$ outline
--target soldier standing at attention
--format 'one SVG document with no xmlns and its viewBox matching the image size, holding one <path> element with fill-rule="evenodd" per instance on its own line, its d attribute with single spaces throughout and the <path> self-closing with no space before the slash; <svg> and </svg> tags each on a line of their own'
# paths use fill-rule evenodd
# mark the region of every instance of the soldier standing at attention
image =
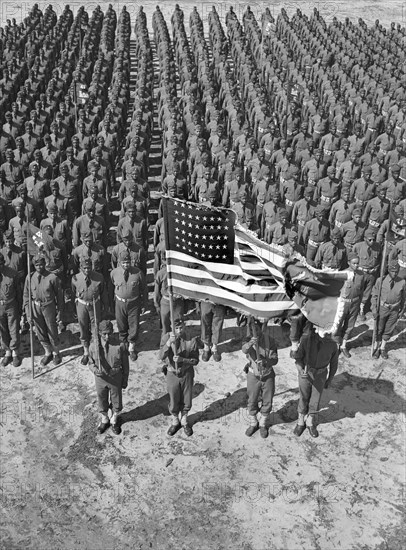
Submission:
<svg viewBox="0 0 406 550">
<path fill-rule="evenodd" d="M 303 335 L 296 355 L 296 364 L 298 371 L 299 392 L 298 415 L 298 422 L 294 430 L 294 435 L 301 436 L 307 427 L 311 436 L 315 438 L 319 436 L 315 421 L 315 417 L 319 410 L 320 402 L 323 390 L 329 386 L 337 371 L 339 353 L 337 343 L 332 340 L 328 333 L 322 338 L 315 330 L 312 324 L 307 332 Z"/>
<path fill-rule="evenodd" d="M 0 252 L 0 332 L 1 348 L 5 351 L 5 355 L 2 361 L 2 366 L 6 366 L 12 362 L 15 367 L 20 366 L 21 361 L 18 356 L 18 352 L 20 341 L 19 332 L 21 297 L 19 277 L 18 272 L 5 265 L 5 261 L 4 257 Z"/>
<path fill-rule="evenodd" d="M 167 363 L 163 370 L 166 375 L 167 388 L 170 398 L 169 411 L 172 416 L 172 423 L 168 430 L 168 435 L 173 436 L 183 426 L 185 434 L 189 436 L 193 435 L 193 430 L 188 421 L 188 414 L 192 406 L 192 395 L 194 376 L 194 366 L 198 364 L 199 360 L 199 347 L 198 338 L 188 339 L 186 336 L 185 325 L 182 319 L 177 319 L 174 323 L 174 332 L 163 335 L 159 358 Z M 179 421 L 179 413 L 181 417 Z"/>
<path fill-rule="evenodd" d="M 140 315 L 147 302 L 148 298 L 146 282 L 144 273 L 138 268 L 131 266 L 131 255 L 126 251 L 122 251 L 118 257 L 119 265 L 117 268 L 111 271 L 111 280 L 114 286 L 115 298 L 115 315 L 119 332 L 120 341 L 129 344 L 130 359 L 134 361 L 137 359 L 137 353 L 135 347 L 135 343 L 138 336 Z"/>
<path fill-rule="evenodd" d="M 372 356 L 378 359 L 380 355 L 383 359 L 388 359 L 388 354 L 386 350 L 386 345 L 394 330 L 405 304 L 406 296 L 406 281 L 398 276 L 400 267 L 396 260 L 389 264 L 388 274 L 382 279 L 378 278 L 372 291 L 371 306 L 374 319 L 378 318 L 378 322 L 376 338 L 376 346 Z M 378 303 L 379 288 L 382 283 L 380 298 Z"/>
<path fill-rule="evenodd" d="M 245 433 L 250 438 L 259 427 L 261 438 L 267 438 L 269 433 L 269 419 L 272 408 L 273 398 L 275 391 L 275 373 L 273 367 L 278 361 L 278 356 L 276 342 L 271 338 L 269 327 L 255 319 L 251 319 L 251 325 L 250 327 L 252 336 L 250 340 L 242 346 L 242 351 L 246 356 L 249 361 L 245 368 L 247 376 L 248 411 L 250 424 Z M 260 410 L 258 404 L 260 400 L 262 404 Z M 259 423 L 257 416 L 259 411 L 260 413 Z"/>
<path fill-rule="evenodd" d="M 41 365 L 45 366 L 53 359 L 55 365 L 59 365 L 62 361 L 59 351 L 59 346 L 58 323 L 61 319 L 64 304 L 62 288 L 60 280 L 57 276 L 46 270 L 45 265 L 45 258 L 38 254 L 34 259 L 35 271 L 30 280 L 26 278 L 24 290 L 24 308 L 29 322 L 34 322 L 37 335 L 39 340 L 45 351 L 45 354 L 41 361 Z M 29 299 L 29 285 L 31 285 L 32 311 L 32 319 L 30 319 L 30 312 L 28 303 Z"/>
<path fill-rule="evenodd" d="M 122 409 L 122 389 L 126 388 L 128 383 L 129 369 L 128 353 L 125 344 L 117 342 L 112 340 L 113 326 L 111 322 L 105 320 L 100 323 L 99 328 L 100 341 L 90 343 L 89 354 L 90 361 L 89 368 L 94 373 L 99 412 L 101 415 L 101 421 L 98 426 L 99 433 L 104 433 L 111 424 L 112 430 L 118 436 L 121 432 L 121 424 L 119 414 Z M 112 415 L 110 420 L 108 414 L 110 406 L 110 400 L 112 405 Z"/>
<path fill-rule="evenodd" d="M 89 361 L 89 347 L 91 336 L 101 320 L 102 312 L 106 313 L 109 311 L 108 298 L 105 280 L 102 274 L 92 270 L 92 259 L 83 256 L 80 260 L 80 272 L 72 277 L 72 290 L 75 296 L 76 308 L 80 334 L 80 339 L 84 349 L 84 353 L 80 363 L 86 365 Z"/>
</svg>

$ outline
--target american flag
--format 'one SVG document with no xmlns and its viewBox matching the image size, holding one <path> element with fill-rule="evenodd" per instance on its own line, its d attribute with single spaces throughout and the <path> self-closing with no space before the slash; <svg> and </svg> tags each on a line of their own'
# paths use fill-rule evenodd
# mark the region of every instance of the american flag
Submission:
<svg viewBox="0 0 406 550">
<path fill-rule="evenodd" d="M 164 205 L 165 230 L 168 283 L 174 295 L 178 295 L 198 301 L 206 300 L 232 308 L 242 313 L 261 319 L 267 319 L 281 316 L 289 310 L 297 310 L 297 306 L 285 293 L 282 269 L 284 262 L 283 255 L 258 239 L 236 223 L 236 215 L 232 210 L 212 208 L 176 199 L 163 197 Z"/>
</svg>

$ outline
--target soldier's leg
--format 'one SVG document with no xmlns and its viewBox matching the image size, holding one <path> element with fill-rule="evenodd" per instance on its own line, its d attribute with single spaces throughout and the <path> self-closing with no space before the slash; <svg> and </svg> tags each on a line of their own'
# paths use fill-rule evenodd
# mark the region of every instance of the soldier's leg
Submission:
<svg viewBox="0 0 406 550">
<path fill-rule="evenodd" d="M 10 339 L 9 347 L 11 351 L 13 358 L 13 362 L 14 366 L 18 366 L 22 363 L 18 358 L 18 352 L 20 344 L 20 330 L 19 332 L 20 324 L 20 319 L 18 311 L 16 305 L 7 310 L 8 327 L 9 331 Z"/>
<path fill-rule="evenodd" d="M 204 345 L 204 349 L 202 357 L 202 361 L 208 361 L 210 357 L 210 351 L 212 335 L 212 323 L 214 312 L 214 305 L 210 303 L 206 302 L 200 302 L 201 320 L 201 338 Z"/>
<path fill-rule="evenodd" d="M 246 435 L 250 437 L 255 432 L 258 427 L 258 423 L 257 414 L 259 409 L 258 404 L 259 400 L 261 391 L 261 383 L 259 380 L 252 372 L 248 371 L 247 376 L 247 386 L 248 404 L 249 426 L 246 431 Z"/>
<path fill-rule="evenodd" d="M 166 376 L 167 388 L 170 400 L 168 408 L 169 411 L 172 416 L 172 424 L 179 424 L 180 403 L 182 398 L 181 393 L 182 395 L 181 388 L 179 378 L 172 372 L 168 371 Z"/>
<path fill-rule="evenodd" d="M 45 352 L 45 356 L 48 356 L 52 355 L 52 348 L 49 337 L 45 318 L 43 314 L 41 306 L 37 306 L 34 302 L 32 306 L 32 311 L 33 321 L 35 326 L 35 330 L 39 341 L 43 347 Z"/>
<path fill-rule="evenodd" d="M 316 256 L 318 248 L 314 246 L 312 246 L 308 244 L 307 246 L 306 253 L 306 260 L 312 265 L 314 265 L 314 260 Z"/>
<path fill-rule="evenodd" d="M 5 306 L 0 306 L 0 339 L 2 348 L 5 352 L 5 356 L 2 363 L 4 367 L 11 362 L 11 355 L 10 342 L 11 340 L 8 325 L 8 321 L 7 312 L 4 307 Z"/>
<path fill-rule="evenodd" d="M 262 402 L 259 421 L 260 433 L 261 437 L 266 438 L 269 432 L 270 414 L 272 409 L 273 399 L 275 391 L 275 374 L 273 373 L 269 377 L 261 382 Z"/>
<path fill-rule="evenodd" d="M 59 341 L 58 329 L 56 319 L 57 314 L 55 302 L 48 305 L 42 308 L 43 316 L 45 321 L 49 339 L 53 351 L 55 355 L 59 353 L 60 340 Z"/>
<path fill-rule="evenodd" d="M 347 314 L 345 331 L 343 332 L 343 336 L 341 348 L 345 356 L 350 356 L 350 355 L 347 349 L 347 342 L 351 335 L 351 333 L 355 325 L 360 309 L 360 302 L 356 301 L 351 303 L 349 313 Z"/>
<path fill-rule="evenodd" d="M 127 315 L 126 304 L 116 299 L 115 302 L 115 312 L 120 341 L 123 342 L 127 342 L 128 334 L 128 322 Z"/>
<path fill-rule="evenodd" d="M 312 384 L 309 377 L 305 378 L 299 374 L 298 378 L 299 394 L 298 410 L 299 418 L 298 424 L 304 423 L 304 417 L 308 414 L 309 410 L 309 404 L 312 391 Z"/>
<path fill-rule="evenodd" d="M 98 333 L 98 326 L 102 318 L 101 313 L 101 304 L 100 300 L 96 300 L 95 306 L 91 305 L 92 306 L 85 306 L 87 310 L 87 314 L 89 319 L 87 326 L 88 330 L 88 335 L 87 345 L 84 352 L 88 354 L 89 348 L 89 343 L 93 338 L 93 334 Z M 95 316 L 95 311 L 96 313 L 96 319 Z M 90 327 L 90 333 L 89 331 Z"/>
<path fill-rule="evenodd" d="M 219 305 L 214 306 L 214 313 L 212 323 L 212 334 L 213 352 L 219 343 L 221 339 L 222 331 L 226 310 L 225 306 Z"/>
<path fill-rule="evenodd" d="M 193 432 L 191 428 L 188 424 L 188 414 L 192 407 L 193 388 L 194 376 L 194 368 L 190 367 L 186 372 L 184 376 L 180 380 L 180 384 L 183 404 L 181 412 L 181 424 L 185 429 L 186 435 L 192 435 Z"/>
<path fill-rule="evenodd" d="M 167 333 L 171 331 L 170 308 L 169 300 L 163 298 L 161 299 L 160 308 L 160 313 L 162 329 L 162 335 Z"/>
<path fill-rule="evenodd" d="M 328 369 L 324 369 L 320 370 L 313 370 L 309 371 L 309 379 L 312 385 L 310 400 L 309 405 L 309 415 L 305 423 L 309 426 L 315 424 L 315 416 L 319 411 L 320 402 L 325 383 L 327 379 Z"/>
<path fill-rule="evenodd" d="M 91 337 L 89 328 L 90 320 L 90 312 L 86 305 L 77 302 L 76 307 L 81 343 L 84 349 L 84 355 L 88 355 L 89 350 L 89 346 Z"/>
<path fill-rule="evenodd" d="M 123 407 L 122 404 L 122 378 L 121 374 L 114 377 L 114 382 L 109 382 L 108 384 L 113 413 L 110 420 L 112 425 L 113 432 L 117 434 L 121 432 L 119 424 L 119 414 Z"/>
<path fill-rule="evenodd" d="M 95 382 L 96 392 L 98 403 L 98 409 L 101 416 L 101 424 L 108 425 L 110 421 L 108 416 L 109 404 L 109 388 L 106 382 L 100 376 L 95 376 Z"/>
<path fill-rule="evenodd" d="M 364 274 L 364 276 L 367 281 L 367 283 L 364 289 L 361 300 L 360 313 L 359 311 L 361 321 L 365 321 L 365 312 L 366 306 L 370 298 L 372 293 L 372 289 L 375 282 L 375 276 L 371 274 Z"/>
<path fill-rule="evenodd" d="M 138 337 L 139 329 L 139 325 L 141 305 L 138 301 L 131 302 L 127 304 L 128 319 L 129 333 L 128 337 L 129 347 L 130 352 L 135 350 L 135 344 Z"/>
<path fill-rule="evenodd" d="M 301 336 L 302 336 L 304 327 L 306 322 L 305 316 L 300 312 L 298 314 L 289 316 L 289 320 L 291 324 L 290 332 L 291 348 L 290 357 L 293 358 L 298 348 Z"/>
<path fill-rule="evenodd" d="M 385 317 L 383 330 L 382 335 L 382 342 L 380 346 L 381 354 L 384 359 L 389 358 L 387 353 L 386 348 L 387 343 L 391 336 L 396 326 L 397 320 L 398 322 L 399 312 L 395 310 L 389 312 Z"/>
</svg>

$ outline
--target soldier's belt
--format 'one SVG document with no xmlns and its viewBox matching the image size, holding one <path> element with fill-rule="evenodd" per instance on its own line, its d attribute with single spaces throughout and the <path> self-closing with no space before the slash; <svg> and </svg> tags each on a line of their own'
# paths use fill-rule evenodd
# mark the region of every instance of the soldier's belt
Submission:
<svg viewBox="0 0 406 550">
<path fill-rule="evenodd" d="M 335 222 L 335 226 L 339 228 L 344 224 L 336 219 Z"/>
<path fill-rule="evenodd" d="M 315 185 L 317 183 L 316 180 L 310 179 L 308 179 L 308 183 L 312 185 L 312 184 Z"/>
<path fill-rule="evenodd" d="M 406 268 L 406 262 L 403 261 L 398 258 L 398 263 L 400 267 L 405 268 Z"/>
<path fill-rule="evenodd" d="M 379 227 L 380 225 L 380 223 L 370 219 L 369 222 L 369 224 L 373 226 L 374 227 Z"/>
<path fill-rule="evenodd" d="M 399 301 L 395 303 L 390 304 L 386 302 L 382 301 L 381 300 L 380 305 L 386 307 L 388 309 L 393 309 L 391 310 L 398 308 L 400 306 L 401 302 Z"/>
<path fill-rule="evenodd" d="M 342 298 L 342 301 L 346 303 L 350 303 L 354 302 L 359 301 L 360 297 L 358 295 L 357 297 L 351 298 Z"/>
<path fill-rule="evenodd" d="M 308 244 L 311 246 L 315 247 L 319 247 L 322 242 L 317 242 L 310 239 L 308 239 Z"/>
<path fill-rule="evenodd" d="M 294 206 L 294 202 L 286 198 L 285 199 L 285 204 L 288 206 Z"/>
<path fill-rule="evenodd" d="M 323 149 L 325 155 L 332 155 L 334 152 L 331 150 L 329 150 L 325 148 L 324 151 Z"/>
<path fill-rule="evenodd" d="M 269 149 L 264 148 L 264 152 L 269 155 L 271 154 L 271 150 Z"/>
<path fill-rule="evenodd" d="M 376 131 L 376 128 L 372 128 L 368 127 L 367 129 L 372 132 Z"/>
<path fill-rule="evenodd" d="M 372 274 L 372 273 L 376 272 L 376 271 L 378 268 L 378 266 L 377 266 L 373 268 L 369 268 L 359 267 L 359 269 L 368 274 Z"/>
<path fill-rule="evenodd" d="M 302 226 L 305 226 L 306 222 L 303 220 L 297 220 L 298 224 Z"/>
<path fill-rule="evenodd" d="M 11 304 L 16 300 L 12 299 L 7 299 L 9 300 L 0 300 L 0 305 L 4 306 L 5 305 Z"/>
<path fill-rule="evenodd" d="M 127 299 L 122 298 L 117 295 L 115 295 L 115 298 L 120 301 L 124 303 L 126 303 L 137 300 L 138 298 L 139 297 L 135 297 Z"/>
<path fill-rule="evenodd" d="M 53 303 L 54 302 L 53 300 L 45 302 L 42 302 L 34 299 L 32 300 L 35 305 L 39 307 L 44 307 Z"/>
<path fill-rule="evenodd" d="M 321 131 L 314 129 L 314 133 L 321 134 L 322 134 L 322 131 Z"/>
<path fill-rule="evenodd" d="M 320 198 L 321 201 L 329 203 L 333 200 L 332 199 L 331 197 L 326 197 L 328 196 L 321 195 Z"/>
<path fill-rule="evenodd" d="M 93 300 L 91 301 L 85 301 L 79 298 L 76 298 L 77 302 L 81 304 L 86 306 L 90 306 L 93 305 Z M 94 302 L 98 302 L 100 299 L 99 295 L 98 297 L 94 299 Z"/>
</svg>

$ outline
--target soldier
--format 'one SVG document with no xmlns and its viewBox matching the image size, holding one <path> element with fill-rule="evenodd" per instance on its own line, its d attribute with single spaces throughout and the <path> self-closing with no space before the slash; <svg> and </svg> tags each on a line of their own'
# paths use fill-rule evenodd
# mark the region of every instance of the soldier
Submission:
<svg viewBox="0 0 406 550">
<path fill-rule="evenodd" d="M 318 205 L 315 210 L 315 218 L 307 222 L 304 228 L 303 235 L 303 241 L 306 246 L 306 260 L 312 265 L 314 265 L 314 261 L 319 247 L 323 242 L 327 242 L 329 239 L 330 229 L 330 225 L 326 219 L 326 213 L 323 205 Z"/>
<path fill-rule="evenodd" d="M 66 219 L 69 223 L 69 227 L 73 227 L 74 217 L 70 206 L 69 199 L 65 197 L 59 193 L 59 182 L 55 180 L 50 183 L 51 195 L 44 198 L 44 208 L 48 209 L 49 204 L 53 203 L 57 206 L 58 210 L 58 214 L 62 219 Z"/>
<path fill-rule="evenodd" d="M 295 204 L 292 211 L 291 217 L 291 221 L 293 225 L 297 225 L 298 233 L 298 239 L 301 243 L 304 229 L 307 222 L 313 219 L 316 205 L 312 199 L 315 190 L 309 186 L 304 189 L 304 194 L 303 198 L 298 200 Z"/>
<path fill-rule="evenodd" d="M 319 435 L 315 420 L 315 415 L 319 412 L 320 402 L 323 390 L 329 386 L 337 371 L 339 354 L 337 344 L 331 338 L 329 334 L 326 334 L 322 337 L 315 329 L 313 325 L 310 325 L 309 331 L 304 334 L 302 338 L 295 356 L 298 373 L 299 392 L 298 415 L 298 421 L 293 433 L 299 438 L 307 427 L 311 436 L 316 439 Z"/>
<path fill-rule="evenodd" d="M 358 243 L 354 245 L 353 250 L 359 258 L 359 268 L 364 274 L 365 283 L 364 290 L 361 301 L 360 312 L 360 321 L 366 321 L 365 310 L 366 305 L 371 295 L 373 286 L 377 278 L 380 267 L 382 255 L 381 246 L 376 241 L 376 233 L 371 229 L 367 229 L 364 234 L 364 241 Z"/>
<path fill-rule="evenodd" d="M 247 386 L 248 402 L 249 426 L 245 432 L 248 437 L 251 437 L 259 427 L 261 438 L 267 438 L 269 433 L 269 422 L 275 390 L 275 373 L 273 367 L 278 361 L 278 356 L 276 342 L 270 335 L 270 329 L 267 324 L 251 318 L 250 323 L 250 331 L 252 336 L 250 340 L 242 346 L 242 352 L 246 354 L 246 357 L 249 361 L 245 368 L 247 375 Z M 259 400 L 262 404 L 260 410 L 258 404 Z M 258 422 L 258 412 L 260 412 L 260 417 Z"/>
<path fill-rule="evenodd" d="M 391 336 L 401 315 L 405 305 L 406 295 L 406 280 L 399 277 L 399 265 L 396 261 L 390 263 L 387 276 L 382 278 L 378 278 L 373 288 L 371 302 L 371 307 L 374 319 L 377 324 L 375 348 L 373 352 L 373 357 L 378 358 L 388 359 L 388 354 L 386 348 L 387 343 Z M 381 286 L 380 298 L 378 292 Z"/>
<path fill-rule="evenodd" d="M 112 268 L 115 269 L 118 264 L 118 258 L 121 252 L 125 251 L 129 253 L 131 258 L 131 265 L 140 269 L 146 277 L 147 265 L 147 258 L 145 250 L 140 246 L 133 241 L 133 235 L 131 231 L 128 230 L 122 233 L 122 242 L 116 245 L 113 249 L 111 253 L 111 260 Z"/>
<path fill-rule="evenodd" d="M 110 321 L 104 320 L 99 325 L 99 329 L 100 341 L 92 341 L 89 348 L 90 370 L 94 373 L 95 377 L 96 392 L 98 400 L 98 406 L 101 417 L 101 421 L 97 428 L 100 434 L 104 433 L 111 424 L 113 433 L 117 435 L 121 434 L 121 423 L 119 414 L 122 409 L 122 389 L 126 389 L 128 384 L 129 368 L 128 353 L 125 344 L 113 341 L 111 337 L 113 333 L 113 326 Z M 109 420 L 108 412 L 110 407 L 110 400 L 112 407 L 112 415 Z"/>
<path fill-rule="evenodd" d="M 346 358 L 352 357 L 347 346 L 347 342 L 355 325 L 360 309 L 361 298 L 363 294 L 366 283 L 363 272 L 358 269 L 360 260 L 358 256 L 355 252 L 349 252 L 348 257 L 349 271 L 353 274 L 345 283 L 342 288 L 340 298 L 344 305 L 343 314 L 337 334 L 337 339 L 340 344 L 341 351 Z"/>
<path fill-rule="evenodd" d="M 105 248 L 107 237 L 107 230 L 105 222 L 103 218 L 95 214 L 96 209 L 94 204 L 88 204 L 86 208 L 86 213 L 78 217 L 74 222 L 72 235 L 73 237 L 73 246 L 78 247 L 80 243 L 79 238 L 82 232 L 86 232 L 90 231 L 92 233 L 94 242 L 101 245 Z"/>
<path fill-rule="evenodd" d="M 89 346 L 92 334 L 96 331 L 103 313 L 108 315 L 109 311 L 108 298 L 106 284 L 104 277 L 99 273 L 92 271 L 92 262 L 90 258 L 82 256 L 80 260 L 80 272 L 72 277 L 72 290 L 75 296 L 76 308 L 80 334 L 80 338 L 84 351 L 80 364 L 86 365 L 89 361 Z"/>
<path fill-rule="evenodd" d="M 92 270 L 107 276 L 107 253 L 103 246 L 94 242 L 92 231 L 88 230 L 82 232 L 81 235 L 82 244 L 77 247 L 72 251 L 72 255 L 77 273 L 79 270 L 81 257 L 89 257 L 92 262 Z"/>
<path fill-rule="evenodd" d="M 146 251 L 148 250 L 148 233 L 146 220 L 137 215 L 136 208 L 134 203 L 129 203 L 127 207 L 126 215 L 124 218 L 120 219 L 117 228 L 117 243 L 122 242 L 122 235 L 130 231 L 133 235 L 134 241 Z"/>
<path fill-rule="evenodd" d="M 19 281 L 19 275 L 17 271 L 6 266 L 4 256 L 0 252 L 0 332 L 1 348 L 5 351 L 5 355 L 2 361 L 2 366 L 6 366 L 12 362 L 15 368 L 21 365 L 21 360 L 18 355 L 18 351 L 20 343 L 19 333 L 20 323 L 20 316 L 22 296 Z"/>
<path fill-rule="evenodd" d="M 340 270 L 345 269 L 347 262 L 347 255 L 345 246 L 342 243 L 342 237 L 340 229 L 334 228 L 330 234 L 330 241 L 321 244 L 318 249 L 315 260 L 315 267 L 319 269 L 328 270 Z"/>
<path fill-rule="evenodd" d="M 175 320 L 175 326 L 172 333 L 166 333 L 163 337 L 160 352 L 160 359 L 167 363 L 163 370 L 166 375 L 167 389 L 170 398 L 169 411 L 172 416 L 172 423 L 168 430 L 168 435 L 173 436 L 183 426 L 185 434 L 189 436 L 193 435 L 193 430 L 188 421 L 188 414 L 192 406 L 192 398 L 194 374 L 194 366 L 198 364 L 199 360 L 199 343 L 197 337 L 190 339 L 186 337 L 185 325 L 182 319 Z M 179 414 L 182 416 L 179 422 Z"/>
<path fill-rule="evenodd" d="M 221 339 L 222 328 L 226 312 L 226 308 L 220 304 L 216 304 L 206 301 L 199 302 L 198 309 L 200 310 L 201 328 L 201 340 L 204 345 L 202 356 L 202 361 L 208 361 L 213 354 L 213 359 L 217 362 L 221 361 L 221 355 L 218 350 L 218 345 Z"/>
<path fill-rule="evenodd" d="M 140 315 L 143 311 L 147 303 L 148 298 L 146 282 L 144 274 L 140 269 L 131 266 L 131 255 L 126 251 L 122 251 L 118 258 L 119 266 L 113 270 L 110 275 L 115 291 L 115 314 L 121 342 L 129 343 L 129 351 L 131 360 L 135 361 L 137 358 L 137 353 L 135 348 L 135 344 L 138 336 Z"/>
<path fill-rule="evenodd" d="M 41 365 L 45 366 L 53 359 L 55 365 L 59 365 L 62 361 L 59 350 L 58 322 L 60 322 L 63 311 L 63 296 L 61 284 L 59 278 L 45 269 L 45 258 L 38 254 L 34 259 L 35 271 L 30 280 L 26 278 L 24 290 L 24 308 L 29 322 L 34 322 L 37 336 L 46 353 L 41 361 Z M 31 285 L 32 310 L 32 320 L 30 316 L 29 297 L 29 285 Z"/>
</svg>

